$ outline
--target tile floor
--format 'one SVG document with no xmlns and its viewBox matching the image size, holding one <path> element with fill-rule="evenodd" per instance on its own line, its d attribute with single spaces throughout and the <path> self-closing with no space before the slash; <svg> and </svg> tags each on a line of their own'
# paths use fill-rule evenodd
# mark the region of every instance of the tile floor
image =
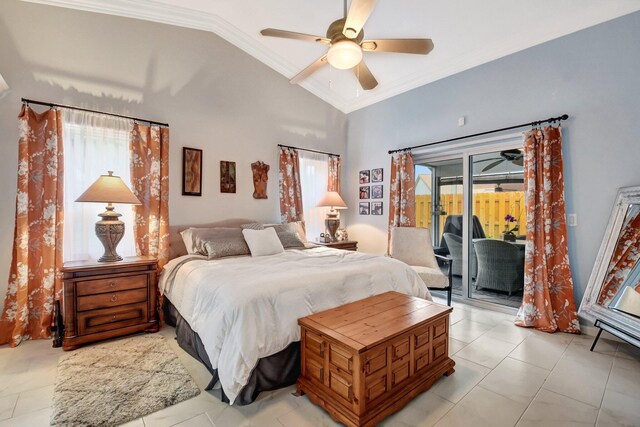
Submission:
<svg viewBox="0 0 640 427">
<path fill-rule="evenodd" d="M 628 345 L 601 339 L 594 354 L 588 351 L 593 337 L 542 333 L 513 326 L 509 315 L 489 311 L 454 302 L 451 332 L 450 351 L 456 362 L 456 371 L 451 377 L 444 377 L 428 391 L 420 395 L 401 411 L 382 422 L 383 426 L 475 426 L 640 426 L 640 351 Z M 334 422 L 318 407 L 310 403 L 307 397 L 293 397 L 294 386 L 289 388 L 262 394 L 254 404 L 243 407 L 233 407 L 221 403 L 217 392 L 203 392 L 194 398 L 131 422 L 126 426 L 147 427 L 155 426 L 208 427 L 242 426 L 281 427 L 334 426 Z M 49 341 L 27 342 L 15 349 L 0 346 L 0 426 L 24 426 L 35 427 L 48 425 L 57 363 L 61 350 L 52 348 Z M 210 380 L 205 368 L 176 346 L 172 327 L 164 327 L 160 333 L 166 337 L 200 387 L 204 387 Z"/>
</svg>

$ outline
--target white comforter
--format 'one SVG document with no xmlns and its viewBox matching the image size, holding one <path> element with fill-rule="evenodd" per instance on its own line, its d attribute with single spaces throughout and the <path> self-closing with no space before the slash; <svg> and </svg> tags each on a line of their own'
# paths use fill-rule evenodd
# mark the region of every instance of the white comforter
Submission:
<svg viewBox="0 0 640 427">
<path fill-rule="evenodd" d="M 247 382 L 259 359 L 279 352 L 295 341 L 300 340 L 300 331 L 296 319 L 327 309 L 392 290 L 431 300 L 429 292 L 420 277 L 406 264 L 390 258 L 332 249 L 323 247 L 304 250 L 288 250 L 283 254 L 261 257 L 236 257 L 209 261 L 201 257 L 188 256 L 177 258 L 166 265 L 160 281 L 160 290 L 167 296 L 194 331 L 199 334 L 213 367 L 217 368 L 221 385 L 232 403 Z"/>
</svg>

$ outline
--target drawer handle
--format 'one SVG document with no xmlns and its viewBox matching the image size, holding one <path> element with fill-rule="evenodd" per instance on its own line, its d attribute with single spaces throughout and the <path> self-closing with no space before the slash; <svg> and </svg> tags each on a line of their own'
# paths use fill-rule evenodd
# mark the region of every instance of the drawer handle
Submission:
<svg viewBox="0 0 640 427">
<path fill-rule="evenodd" d="M 115 295 L 112 295 L 111 300 L 111 302 L 116 302 L 118 299 L 117 295 L 113 294 Z"/>
<path fill-rule="evenodd" d="M 320 357 L 324 357 L 325 345 L 325 344 L 326 343 L 322 342 L 321 341 L 319 350 L 320 356 Z"/>
<path fill-rule="evenodd" d="M 116 283 L 115 281 L 111 281 L 110 283 L 109 281 L 109 286 L 113 288 L 114 286 L 115 288 Z"/>
<path fill-rule="evenodd" d="M 112 318 L 112 321 L 116 321 L 117 317 L 115 314 Z"/>
</svg>

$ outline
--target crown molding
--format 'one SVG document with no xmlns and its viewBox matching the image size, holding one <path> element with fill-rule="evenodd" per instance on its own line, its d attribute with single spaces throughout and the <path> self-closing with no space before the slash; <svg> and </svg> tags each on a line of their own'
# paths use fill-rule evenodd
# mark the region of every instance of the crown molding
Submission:
<svg viewBox="0 0 640 427">
<path fill-rule="evenodd" d="M 380 86 L 371 92 L 363 92 L 355 99 L 347 99 L 317 79 L 309 78 L 299 85 L 339 110 L 347 114 L 424 85 L 525 49 L 622 16 L 640 10 L 638 5 L 618 6 L 604 21 L 595 12 L 589 21 L 581 21 L 579 15 L 564 21 L 562 27 L 550 28 L 543 33 L 528 31 L 524 27 L 520 34 L 504 38 L 500 42 L 460 56 L 458 60 L 425 72 L 423 68 L 409 76 L 402 77 L 394 81 L 381 82 Z M 196 10 L 159 3 L 152 0 L 56 0 L 21 0 L 27 2 L 67 8 L 149 21 L 193 29 L 212 32 L 234 45 L 289 79 L 298 72 L 299 68 L 283 57 L 274 53 L 250 36 L 217 15 Z"/>
</svg>

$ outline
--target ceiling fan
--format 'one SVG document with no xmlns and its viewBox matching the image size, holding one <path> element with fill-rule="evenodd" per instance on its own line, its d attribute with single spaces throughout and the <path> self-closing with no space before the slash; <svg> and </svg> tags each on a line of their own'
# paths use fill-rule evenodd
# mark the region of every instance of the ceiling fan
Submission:
<svg viewBox="0 0 640 427">
<path fill-rule="evenodd" d="M 321 43 L 329 46 L 327 53 L 293 77 L 289 82 L 295 84 L 300 82 L 328 63 L 335 68 L 353 70 L 363 90 L 372 90 L 379 84 L 363 60 L 363 52 L 390 52 L 427 55 L 434 47 L 432 39 L 392 39 L 364 40 L 364 34 L 363 27 L 375 7 L 377 0 L 353 0 L 347 14 L 347 0 L 344 0 L 344 17 L 333 22 L 329 26 L 325 37 L 270 28 L 264 29 L 260 32 L 264 36 L 284 38 Z"/>
<path fill-rule="evenodd" d="M 495 168 L 504 162 L 510 162 L 518 166 L 523 166 L 524 162 L 523 157 L 524 155 L 522 151 L 518 149 L 509 149 L 511 150 L 500 151 L 500 157 L 488 159 L 481 160 L 474 163 L 479 163 L 483 162 L 494 161 L 486 166 L 482 169 L 482 172 L 485 172 Z"/>
</svg>

